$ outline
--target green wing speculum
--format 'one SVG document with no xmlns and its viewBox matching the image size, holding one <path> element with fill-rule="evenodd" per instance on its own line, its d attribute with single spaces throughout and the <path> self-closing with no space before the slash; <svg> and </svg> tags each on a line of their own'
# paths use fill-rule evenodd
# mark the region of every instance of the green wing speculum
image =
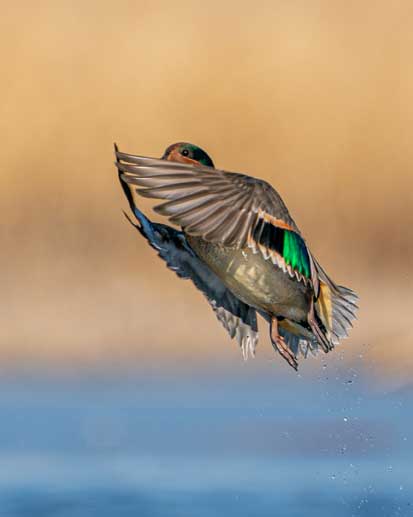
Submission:
<svg viewBox="0 0 413 517">
<path fill-rule="evenodd" d="M 283 229 L 284 234 L 283 243 L 283 257 L 287 264 L 290 264 L 293 269 L 298 271 L 307 278 L 310 278 L 310 262 L 307 248 L 302 238 L 297 233 Z"/>
<path fill-rule="evenodd" d="M 311 267 L 309 254 L 305 243 L 303 239 L 297 232 L 277 226 L 270 222 L 261 218 L 253 230 L 252 238 L 263 253 L 263 246 L 270 256 L 276 253 L 285 263 L 287 269 L 291 269 L 307 279 L 311 279 Z"/>
</svg>

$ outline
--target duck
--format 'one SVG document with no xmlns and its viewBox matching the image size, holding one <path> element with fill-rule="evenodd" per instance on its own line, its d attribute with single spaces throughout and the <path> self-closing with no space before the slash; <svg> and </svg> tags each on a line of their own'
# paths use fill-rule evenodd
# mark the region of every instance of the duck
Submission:
<svg viewBox="0 0 413 517">
<path fill-rule="evenodd" d="M 219 320 L 241 348 L 244 359 L 254 355 L 258 341 L 257 314 L 269 324 L 269 334 L 273 348 L 294 370 L 298 370 L 298 359 L 321 351 L 328 354 L 342 339 L 347 337 L 356 317 L 358 296 L 352 289 L 336 284 L 327 274 L 316 259 L 278 192 L 267 182 L 248 175 L 216 168 L 210 156 L 199 146 L 186 142 L 178 142 L 167 147 L 160 159 L 120 152 L 115 143 L 116 166 L 120 183 L 136 222 L 125 213 L 129 221 L 158 253 L 161 259 L 181 278 L 191 280 L 197 289 L 203 293 Z M 166 217 L 174 226 L 153 222 L 138 209 L 135 194 L 163 201 L 153 208 L 156 213 Z"/>
</svg>

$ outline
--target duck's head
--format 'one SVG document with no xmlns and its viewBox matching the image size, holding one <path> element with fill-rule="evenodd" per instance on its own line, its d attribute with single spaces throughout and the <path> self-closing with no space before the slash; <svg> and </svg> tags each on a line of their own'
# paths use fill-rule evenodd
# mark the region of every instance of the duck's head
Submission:
<svg viewBox="0 0 413 517">
<path fill-rule="evenodd" d="M 169 146 L 165 151 L 162 157 L 165 160 L 179 162 L 195 166 L 200 165 L 205 166 L 214 167 L 213 161 L 206 152 L 194 144 L 183 142 L 179 142 Z"/>
</svg>

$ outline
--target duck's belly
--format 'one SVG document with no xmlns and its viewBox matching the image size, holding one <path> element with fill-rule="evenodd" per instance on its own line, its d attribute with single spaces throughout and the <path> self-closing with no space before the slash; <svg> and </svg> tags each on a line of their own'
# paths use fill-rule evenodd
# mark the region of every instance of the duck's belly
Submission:
<svg viewBox="0 0 413 517">
<path fill-rule="evenodd" d="M 306 321 L 312 295 L 311 288 L 292 278 L 269 260 L 265 260 L 261 253 L 254 254 L 250 249 L 238 250 L 210 243 L 198 237 L 187 236 L 188 242 L 196 253 L 217 275 L 228 288 L 241 300 L 247 304 L 276 316 L 283 317 L 299 322 Z"/>
</svg>

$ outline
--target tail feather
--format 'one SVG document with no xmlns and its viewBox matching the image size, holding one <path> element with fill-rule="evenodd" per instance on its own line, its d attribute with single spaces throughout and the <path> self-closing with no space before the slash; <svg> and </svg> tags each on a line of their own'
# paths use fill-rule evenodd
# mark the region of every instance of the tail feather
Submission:
<svg viewBox="0 0 413 517">
<path fill-rule="evenodd" d="M 349 331 L 353 325 L 353 322 L 356 318 L 358 296 L 354 291 L 346 287 L 336 285 L 328 276 L 315 259 L 314 260 L 315 265 L 319 279 L 319 291 L 315 306 L 316 313 L 321 320 L 326 330 L 326 338 L 335 346 L 340 340 L 348 336 Z"/>
</svg>

